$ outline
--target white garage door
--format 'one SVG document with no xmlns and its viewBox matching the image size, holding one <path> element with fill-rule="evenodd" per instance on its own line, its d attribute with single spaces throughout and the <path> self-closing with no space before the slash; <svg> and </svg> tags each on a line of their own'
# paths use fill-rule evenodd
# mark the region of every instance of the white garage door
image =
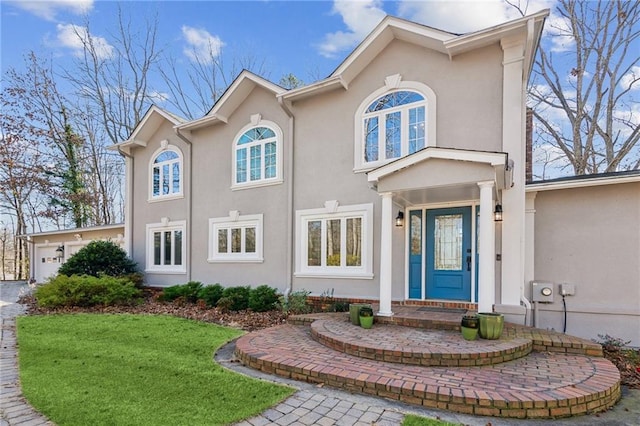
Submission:
<svg viewBox="0 0 640 426">
<path fill-rule="evenodd" d="M 56 274 L 60 264 L 56 252 L 57 246 L 49 246 L 47 247 L 36 247 L 35 266 L 35 276 L 36 282 L 41 283 L 51 276 Z"/>
</svg>

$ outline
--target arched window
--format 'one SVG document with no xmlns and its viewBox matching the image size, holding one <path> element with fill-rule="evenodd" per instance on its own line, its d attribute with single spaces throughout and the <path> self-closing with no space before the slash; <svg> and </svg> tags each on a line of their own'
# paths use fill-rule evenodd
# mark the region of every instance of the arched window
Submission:
<svg viewBox="0 0 640 426">
<path fill-rule="evenodd" d="M 400 75 L 385 77 L 385 85 L 372 93 L 362 101 L 355 115 L 354 171 L 367 171 L 399 158 L 412 154 L 428 146 L 436 146 L 436 96 L 432 89 L 423 83 L 414 81 L 403 81 Z"/>
<path fill-rule="evenodd" d="M 370 104 L 363 114 L 364 144 L 364 163 L 371 163 L 398 158 L 415 152 L 425 147 L 426 137 L 426 101 L 423 95 L 414 91 L 402 90 L 386 94 L 378 98 Z"/>
<path fill-rule="evenodd" d="M 161 150 L 158 154 L 153 157 L 151 168 L 151 186 L 150 191 L 152 199 L 170 198 L 182 195 L 182 157 L 179 152 L 171 148 L 167 148 Z"/>
<path fill-rule="evenodd" d="M 274 126 L 258 125 L 242 131 L 235 141 L 234 160 L 234 174 L 233 178 L 234 186 L 239 187 L 250 186 L 281 182 L 281 149 L 282 139 L 281 132 Z"/>
</svg>

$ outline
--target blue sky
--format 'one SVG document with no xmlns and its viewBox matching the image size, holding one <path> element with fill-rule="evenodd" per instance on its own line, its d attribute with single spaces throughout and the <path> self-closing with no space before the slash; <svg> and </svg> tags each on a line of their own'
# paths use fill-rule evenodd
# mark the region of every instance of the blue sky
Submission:
<svg viewBox="0 0 640 426">
<path fill-rule="evenodd" d="M 252 52 L 260 61 L 264 61 L 262 76 L 278 84 L 283 75 L 292 73 L 307 84 L 328 76 L 387 13 L 453 33 L 466 33 L 492 26 L 520 16 L 518 12 L 503 0 L 448 0 L 398 1 L 364 0 L 286 1 L 263 0 L 259 1 L 124 1 L 120 3 L 124 14 L 136 22 L 142 19 L 151 19 L 157 14 L 160 46 L 186 68 L 202 48 L 211 46 L 229 63 L 230 59 Z M 1 34 L 1 70 L 3 74 L 10 67 L 23 68 L 25 52 L 34 51 L 39 57 L 50 59 L 55 69 L 60 67 L 70 68 L 80 51 L 80 42 L 76 33 L 89 19 L 91 36 L 101 44 L 105 57 L 109 57 L 117 17 L 118 3 L 111 1 L 89 0 L 0 0 Z M 526 5 L 528 14 L 551 8 L 551 14 L 546 22 L 542 43 L 559 65 L 574 42 L 568 37 L 554 37 L 566 24 L 555 12 L 556 0 L 511 0 L 511 3 Z M 556 147 L 536 146 L 535 156 L 559 158 L 558 169 L 566 165 Z M 152 89 L 158 96 L 158 105 L 177 113 L 175 109 L 164 103 L 169 95 L 158 81 Z M 570 71 L 574 64 L 560 64 L 561 72 L 570 83 Z M 640 121 L 640 105 L 620 114 L 633 114 L 633 121 Z M 640 73 L 640 66 L 634 66 L 633 73 Z M 633 92 L 637 93 L 640 85 L 636 84 Z M 564 169 L 562 175 L 571 171 Z"/>
<path fill-rule="evenodd" d="M 219 45 L 222 53 L 235 53 L 245 49 L 255 49 L 258 56 L 265 59 L 266 78 L 277 82 L 283 74 L 293 73 L 306 82 L 329 75 L 340 62 L 373 28 L 385 14 L 395 15 L 448 31 L 462 33 L 497 24 L 518 15 L 501 0 L 473 1 L 349 1 L 122 1 L 123 11 L 133 17 L 151 17 L 157 12 L 160 32 L 160 42 L 178 58 L 189 62 L 189 51 L 195 51 L 206 43 Z M 83 25 L 86 16 L 90 20 L 92 36 L 102 38 L 107 49 L 109 45 L 117 11 L 117 2 L 88 0 L 16 1 L 1 0 L 2 72 L 9 67 L 21 68 L 24 53 L 32 50 L 41 56 L 49 57 L 57 64 L 69 63 L 77 52 L 78 42 L 72 35 L 72 25 Z M 529 11 L 534 12 L 551 5 L 552 1 L 536 0 L 529 7 Z"/>
</svg>

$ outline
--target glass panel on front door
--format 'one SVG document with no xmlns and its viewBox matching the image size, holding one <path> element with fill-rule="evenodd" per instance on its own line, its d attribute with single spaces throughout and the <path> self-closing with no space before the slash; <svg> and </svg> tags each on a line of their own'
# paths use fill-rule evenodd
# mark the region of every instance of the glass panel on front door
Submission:
<svg viewBox="0 0 640 426">
<path fill-rule="evenodd" d="M 435 252 L 434 259 L 434 269 L 441 270 L 458 271 L 462 269 L 462 265 L 463 221 L 463 217 L 461 213 L 456 215 L 437 215 L 434 219 L 435 223 L 434 225 L 435 229 L 434 248 Z"/>
</svg>

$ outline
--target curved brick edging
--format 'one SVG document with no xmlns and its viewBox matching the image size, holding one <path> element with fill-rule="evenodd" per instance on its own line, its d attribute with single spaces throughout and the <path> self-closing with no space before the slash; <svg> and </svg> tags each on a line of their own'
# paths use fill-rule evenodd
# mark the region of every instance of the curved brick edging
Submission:
<svg viewBox="0 0 640 426">
<path fill-rule="evenodd" d="M 468 341 L 464 340 L 459 330 L 455 331 L 440 329 L 427 329 L 395 326 L 395 325 L 376 326 L 366 331 L 343 320 L 327 319 L 314 321 L 310 326 L 313 339 L 327 347 L 354 356 L 374 360 L 397 363 L 430 366 L 475 366 L 497 364 L 523 357 L 529 354 L 532 348 L 532 340 L 520 338 L 505 338 L 498 340 L 482 340 Z"/>
<path fill-rule="evenodd" d="M 363 359 L 334 351 L 313 340 L 308 327 L 287 324 L 248 334 L 237 340 L 236 355 L 243 364 L 265 372 L 314 383 L 322 383 L 356 392 L 378 396 L 424 406 L 469 414 L 516 418 L 553 418 L 604 411 L 614 405 L 620 397 L 620 376 L 616 367 L 604 358 L 562 353 L 532 353 L 527 357 L 497 365 L 477 367 L 429 367 L 389 363 Z"/>
</svg>

